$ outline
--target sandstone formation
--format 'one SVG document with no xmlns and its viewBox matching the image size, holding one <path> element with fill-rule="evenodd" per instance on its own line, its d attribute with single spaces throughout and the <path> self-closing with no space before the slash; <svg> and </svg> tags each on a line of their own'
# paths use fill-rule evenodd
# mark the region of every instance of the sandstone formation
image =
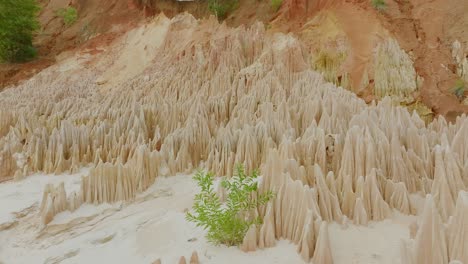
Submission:
<svg viewBox="0 0 468 264">
<path fill-rule="evenodd" d="M 195 251 L 194 251 L 191 256 L 190 259 L 190 264 L 199 264 L 199 262 L 198 253 Z"/>
<path fill-rule="evenodd" d="M 395 212 L 411 215 L 418 214 L 411 195 L 426 196 L 424 210 L 420 216 L 413 248 L 402 241 L 402 256 L 415 263 L 447 263 L 455 260 L 468 262 L 465 248 L 468 243 L 466 228 L 467 219 L 468 153 L 468 117 L 464 114 L 450 124 L 441 116 L 428 125 L 415 113 L 396 105 L 387 97 L 368 105 L 353 93 L 326 82 L 320 74 L 311 70 L 308 53 L 292 35 L 266 34 L 263 24 L 256 24 L 250 27 L 229 28 L 213 19 L 198 21 L 187 13 L 170 19 L 159 17 L 154 26 L 161 43 L 151 53 L 153 60 L 147 60 L 148 66 L 132 73 L 117 84 L 99 86 L 96 82 L 100 77 L 113 75 L 108 69 L 121 69 L 127 61 L 119 51 L 125 48 L 126 40 L 116 44 L 109 52 L 109 60 L 89 61 L 86 67 L 78 63 L 52 67 L 14 89 L 2 91 L 0 98 L 0 177 L 16 176 L 20 179 L 36 172 L 61 174 L 73 172 L 85 166 L 91 166 L 89 174 L 81 179 L 81 190 L 67 194 L 63 184 L 45 188 L 40 211 L 43 224 L 48 224 L 56 214 L 66 210 L 74 210 L 84 203 L 96 204 L 129 201 L 152 185 L 157 177 L 191 172 L 200 165 L 220 176 L 230 177 L 235 164 L 244 163 L 247 172 L 260 167 L 262 174 L 261 190 L 273 190 L 277 197 L 256 211 L 263 221 L 262 226 L 250 228 L 241 247 L 245 252 L 274 246 L 277 239 L 288 239 L 294 243 L 304 260 L 316 263 L 333 263 L 328 227 L 329 222 L 363 224 L 388 218 Z M 388 93 L 387 83 L 405 83 L 397 93 L 408 94 L 417 89 L 417 77 L 411 69 L 408 58 L 395 56 L 390 64 L 399 63 L 398 70 L 405 71 L 406 77 L 395 77 L 390 66 L 381 66 L 381 81 L 375 84 L 380 96 Z M 379 51 L 391 54 L 396 45 L 390 42 Z"/>
</svg>

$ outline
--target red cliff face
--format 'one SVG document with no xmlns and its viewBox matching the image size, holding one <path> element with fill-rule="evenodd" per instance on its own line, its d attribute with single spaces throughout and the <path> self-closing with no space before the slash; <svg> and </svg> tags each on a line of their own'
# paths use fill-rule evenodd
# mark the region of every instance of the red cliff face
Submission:
<svg viewBox="0 0 468 264">
<path fill-rule="evenodd" d="M 439 113 L 450 118 L 462 112 L 468 112 L 468 106 L 461 104 L 453 94 L 452 88 L 459 77 L 453 72 L 454 60 L 451 54 L 453 41 L 458 40 L 464 42 L 465 47 L 468 40 L 468 33 L 462 29 L 468 27 L 468 19 L 466 15 L 468 8 L 468 2 L 463 0 L 438 0 L 432 1 L 412 0 L 410 1 L 396 1 L 396 10 L 384 18 L 387 26 L 395 35 L 400 44 L 405 50 L 413 52 L 415 56 L 415 67 L 417 71 L 424 79 L 424 85 L 421 90 L 421 97 L 422 101 Z"/>
</svg>

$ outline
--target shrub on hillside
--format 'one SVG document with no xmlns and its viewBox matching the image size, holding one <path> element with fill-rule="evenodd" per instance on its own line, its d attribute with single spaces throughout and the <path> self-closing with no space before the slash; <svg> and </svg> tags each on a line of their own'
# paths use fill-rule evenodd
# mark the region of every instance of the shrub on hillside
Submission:
<svg viewBox="0 0 468 264">
<path fill-rule="evenodd" d="M 75 23 L 78 18 L 78 14 L 77 10 L 73 7 L 69 7 L 65 8 L 61 8 L 56 11 L 57 16 L 61 17 L 62 18 L 65 25 L 68 26 L 69 26 Z"/>
<path fill-rule="evenodd" d="M 271 0 L 271 5 L 273 9 L 275 12 L 279 10 L 282 4 L 283 0 Z"/>
<path fill-rule="evenodd" d="M 234 10 L 238 7 L 238 0 L 209 0 L 208 3 L 208 9 L 219 19 L 224 19 L 226 18 L 228 13 L 233 11 Z"/>
<path fill-rule="evenodd" d="M 374 8 L 379 11 L 382 11 L 386 9 L 387 8 L 387 4 L 386 4 L 385 0 L 371 0 L 371 3 Z"/>
<path fill-rule="evenodd" d="M 195 196 L 194 210 L 193 214 L 189 212 L 185 215 L 187 220 L 193 222 L 207 230 L 207 240 L 215 244 L 224 244 L 229 246 L 241 244 L 246 233 L 251 225 L 257 225 L 261 223 L 260 218 L 251 216 L 250 212 L 258 206 L 263 205 L 273 198 L 274 194 L 270 191 L 256 195 L 257 198 L 252 198 L 252 194 L 257 191 L 258 185 L 257 180 L 258 174 L 255 170 L 250 177 L 246 175 L 242 165 L 237 166 L 235 176 L 228 180 L 224 180 L 220 183 L 227 192 L 227 197 L 224 204 L 220 199 L 214 190 L 213 185 L 214 178 L 212 173 L 208 173 L 201 171 L 197 172 L 194 178 L 201 189 L 201 192 Z"/>
<path fill-rule="evenodd" d="M 33 33 L 41 27 L 37 19 L 37 14 L 40 9 L 36 0 L 0 0 L 0 62 L 21 62 L 26 61 L 36 56 L 37 52 L 32 43 L 33 39 Z"/>
<path fill-rule="evenodd" d="M 453 89 L 453 92 L 454 94 L 460 101 L 463 100 L 464 95 L 465 91 L 466 85 L 463 79 L 458 79 L 460 80 L 457 80 Z"/>
</svg>

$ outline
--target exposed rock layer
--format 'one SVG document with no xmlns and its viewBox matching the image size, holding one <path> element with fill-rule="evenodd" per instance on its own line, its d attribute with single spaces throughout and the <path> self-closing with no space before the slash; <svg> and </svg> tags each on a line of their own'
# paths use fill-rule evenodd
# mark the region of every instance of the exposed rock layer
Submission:
<svg viewBox="0 0 468 264">
<path fill-rule="evenodd" d="M 333 263 L 329 242 L 328 222 L 346 223 L 348 219 L 359 225 L 388 218 L 395 210 L 405 214 L 416 214 L 415 206 L 410 197 L 417 194 L 429 195 L 416 235 L 414 249 L 401 245 L 406 257 L 420 263 L 456 260 L 468 261 L 460 245 L 468 244 L 466 234 L 454 232 L 466 223 L 465 191 L 468 184 L 468 119 L 463 115 L 450 125 L 441 116 L 427 126 L 417 114 L 392 104 L 388 98 L 369 106 L 354 94 L 324 81 L 321 75 L 309 69 L 309 55 L 292 35 L 267 35 L 262 24 L 233 29 L 217 23 L 214 19 L 199 22 L 187 14 L 169 20 L 161 16 L 155 26 L 164 31 L 154 54 L 156 60 L 118 85 L 100 86 L 96 83 L 102 75 L 109 76 L 109 69 L 120 69 L 126 39 L 109 52 L 110 59 L 90 63 L 94 68 L 87 69 L 71 62 L 49 69 L 15 89 L 2 92 L 0 99 L 0 169 L 7 177 L 16 174 L 18 179 L 35 172 L 57 173 L 72 172 L 84 166 L 93 165 L 88 176 L 83 177 L 80 190 L 67 196 L 63 185 L 46 187 L 41 208 L 44 225 L 50 222 L 54 215 L 65 210 L 74 210 L 83 203 L 107 203 L 132 199 L 151 185 L 156 177 L 191 172 L 201 164 L 218 175 L 231 176 L 233 165 L 243 162 L 248 172 L 260 166 L 263 176 L 261 190 L 274 190 L 276 198 L 257 212 L 264 222 L 259 228 L 251 227 L 241 247 L 246 251 L 273 246 L 276 239 L 286 238 L 298 245 L 298 251 L 305 260 L 320 263 Z M 428 246 L 426 237 L 436 237 L 439 244 Z M 432 247 L 436 249 L 429 255 L 424 253 Z"/>
</svg>

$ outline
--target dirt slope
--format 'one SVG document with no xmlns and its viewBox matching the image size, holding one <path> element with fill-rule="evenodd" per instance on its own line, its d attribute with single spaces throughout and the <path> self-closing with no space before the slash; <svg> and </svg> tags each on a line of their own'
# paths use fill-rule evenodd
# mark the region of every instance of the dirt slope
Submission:
<svg viewBox="0 0 468 264">
<path fill-rule="evenodd" d="M 350 88 L 363 96 L 372 94 L 373 84 L 372 71 L 373 65 L 373 55 L 378 44 L 383 38 L 395 38 L 402 49 L 412 58 L 416 72 L 424 81 L 414 99 L 421 100 L 436 112 L 451 117 L 468 111 L 468 106 L 462 104 L 453 94 L 452 89 L 457 79 L 455 62 L 452 56 L 452 43 L 458 39 L 465 47 L 468 40 L 466 29 L 468 25 L 468 2 L 463 0 L 452 0 L 448 1 L 440 0 L 433 1 L 421 0 L 404 1 L 390 0 L 386 1 L 389 6 L 381 13 L 372 7 L 369 1 L 353 0 L 314 1 L 310 0 L 288 0 L 283 5 L 277 17 L 273 23 L 277 30 L 294 32 L 300 35 L 305 31 L 310 29 L 307 23 L 323 13 L 330 13 L 337 18 L 337 23 L 344 34 L 349 49 L 347 58 L 340 66 L 340 72 L 348 72 L 350 80 Z M 368 73 L 369 79 L 367 85 L 362 86 L 363 79 Z M 318 23 L 315 27 L 323 26 Z M 308 44 L 317 45 L 309 42 Z"/>
<path fill-rule="evenodd" d="M 468 28 L 468 2 L 463 0 L 438 0 L 432 1 L 412 0 L 410 1 L 394 1 L 386 14 L 380 17 L 384 24 L 394 33 L 400 44 L 405 50 L 414 54 L 415 69 L 425 80 L 421 95 L 422 101 L 440 113 L 450 117 L 468 111 L 468 106 L 460 104 L 451 90 L 459 77 L 455 73 L 454 61 L 451 54 L 452 44 L 455 40 L 460 40 L 465 46 L 468 40 L 468 32 L 464 29 Z"/>
</svg>

